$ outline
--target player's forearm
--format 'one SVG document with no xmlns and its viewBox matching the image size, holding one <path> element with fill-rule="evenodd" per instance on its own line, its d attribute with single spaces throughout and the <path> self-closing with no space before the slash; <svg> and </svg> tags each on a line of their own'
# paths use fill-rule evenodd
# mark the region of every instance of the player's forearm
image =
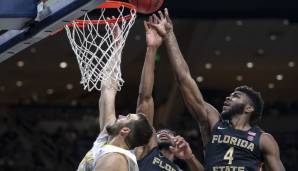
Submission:
<svg viewBox="0 0 298 171">
<path fill-rule="evenodd" d="M 165 43 L 169 57 L 170 62 L 174 70 L 178 82 L 184 81 L 187 75 L 188 77 L 190 74 L 189 68 L 181 52 L 175 35 L 173 31 L 172 31 L 168 33 L 168 34 L 165 38 Z"/>
<path fill-rule="evenodd" d="M 191 171 L 204 171 L 204 167 L 203 166 L 197 159 L 194 155 L 189 159 L 185 160 L 185 162 L 186 162 L 188 166 Z"/>
<path fill-rule="evenodd" d="M 152 97 L 152 94 L 154 82 L 154 77 L 155 61 L 155 57 L 158 47 L 147 47 L 146 55 L 144 64 L 142 72 L 141 79 L 139 87 L 139 99 L 140 101 L 145 100 L 147 100 Z"/>
<path fill-rule="evenodd" d="M 106 125 L 107 124 L 113 122 L 116 120 L 115 111 L 115 98 L 117 90 L 103 87 L 101 91 L 101 96 L 99 102 L 99 116 L 100 132 Z"/>
<path fill-rule="evenodd" d="M 190 73 L 189 68 L 180 51 L 179 46 L 174 33 L 172 30 L 165 38 L 165 43 L 168 53 L 170 62 L 172 66 L 178 82 L 179 88 L 181 91 L 185 102 L 187 107 L 192 114 L 195 115 L 196 118 L 201 119 L 206 119 L 201 117 L 206 117 L 206 116 L 204 108 L 204 100 L 202 95 L 196 83 L 193 78 L 192 78 Z"/>
</svg>

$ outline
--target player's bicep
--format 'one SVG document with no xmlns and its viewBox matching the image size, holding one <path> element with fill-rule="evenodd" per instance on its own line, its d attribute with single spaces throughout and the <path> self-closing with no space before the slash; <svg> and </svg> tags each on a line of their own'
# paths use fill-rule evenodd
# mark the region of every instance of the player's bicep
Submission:
<svg viewBox="0 0 298 171">
<path fill-rule="evenodd" d="M 260 148 L 263 154 L 265 161 L 266 168 L 271 171 L 285 171 L 285 169 L 280 159 L 280 154 L 278 145 L 274 138 L 270 134 L 264 133 L 261 135 L 260 142 Z"/>
<path fill-rule="evenodd" d="M 96 165 L 94 171 L 128 171 L 128 163 L 126 158 L 124 155 L 117 153 L 109 153 L 111 154 L 107 154 L 101 158 L 96 162 Z"/>
<path fill-rule="evenodd" d="M 209 128 L 210 130 L 213 129 L 214 125 L 220 120 L 220 115 L 216 108 L 213 107 L 213 106 L 206 102 L 204 102 L 206 112 L 207 116 L 207 121 L 209 125 Z"/>
</svg>

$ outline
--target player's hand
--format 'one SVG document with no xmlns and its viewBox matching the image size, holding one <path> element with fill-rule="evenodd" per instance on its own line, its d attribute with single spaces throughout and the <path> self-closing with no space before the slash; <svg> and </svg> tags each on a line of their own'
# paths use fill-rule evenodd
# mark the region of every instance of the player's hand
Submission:
<svg viewBox="0 0 298 171">
<path fill-rule="evenodd" d="M 147 46 L 155 47 L 159 47 L 162 43 L 162 38 L 157 32 L 154 28 L 152 28 L 151 24 L 152 24 L 156 23 L 156 25 L 158 21 L 150 16 L 149 19 L 149 21 L 144 21 L 144 25 L 146 33 L 146 40 Z"/>
<path fill-rule="evenodd" d="M 119 46 L 122 38 L 121 31 L 118 23 L 117 22 L 115 23 L 111 23 L 108 25 L 111 32 L 112 32 L 112 37 L 114 43 L 115 41 L 115 46 Z M 107 19 L 110 20 L 114 20 L 116 19 L 113 15 L 111 19 L 108 16 Z"/>
<path fill-rule="evenodd" d="M 176 136 L 174 139 L 174 144 L 175 144 L 174 146 L 170 146 L 170 151 L 174 153 L 175 157 L 176 157 L 183 160 L 187 160 L 192 158 L 193 156 L 193 154 L 188 142 L 185 141 L 183 137 L 179 136 Z"/>
<path fill-rule="evenodd" d="M 158 33 L 158 34 L 164 38 L 172 31 L 173 31 L 173 25 L 171 20 L 169 16 L 168 10 L 166 7 L 164 10 L 164 14 L 162 11 L 158 11 L 158 16 L 155 14 L 152 15 L 153 19 L 157 21 L 157 23 L 150 23 L 150 24 Z"/>
</svg>

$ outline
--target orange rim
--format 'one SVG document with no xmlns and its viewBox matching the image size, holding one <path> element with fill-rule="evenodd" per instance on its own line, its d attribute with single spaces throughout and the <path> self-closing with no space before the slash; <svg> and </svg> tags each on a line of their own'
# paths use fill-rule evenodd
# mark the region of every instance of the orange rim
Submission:
<svg viewBox="0 0 298 171">
<path fill-rule="evenodd" d="M 136 9 L 136 7 L 132 4 L 124 2 L 118 1 L 107 1 L 105 2 L 100 5 L 96 7 L 97 9 L 106 8 L 118 8 L 122 6 L 132 9 Z"/>
<path fill-rule="evenodd" d="M 97 20 L 92 20 L 88 21 L 82 20 L 77 19 L 73 21 L 77 24 L 78 27 L 84 27 L 85 25 L 92 24 L 96 25 L 97 24 L 104 24 L 108 23 L 110 24 L 118 22 L 122 22 L 128 20 L 132 18 L 131 14 L 129 14 L 127 15 L 117 19 L 115 17 L 115 19 Z M 137 8 L 132 4 L 128 3 L 119 1 L 107 1 L 96 7 L 96 9 L 101 9 L 106 8 L 104 9 L 111 8 L 119 8 L 123 6 L 124 7 L 128 8 L 132 10 L 134 10 Z M 73 28 L 73 25 L 74 24 L 70 23 L 66 25 Z"/>
</svg>

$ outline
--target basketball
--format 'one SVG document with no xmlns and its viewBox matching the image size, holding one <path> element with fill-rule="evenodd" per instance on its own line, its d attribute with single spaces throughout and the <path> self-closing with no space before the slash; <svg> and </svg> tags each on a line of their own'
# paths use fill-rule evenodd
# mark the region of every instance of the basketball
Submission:
<svg viewBox="0 0 298 171">
<path fill-rule="evenodd" d="M 130 4 L 131 3 L 136 6 L 137 12 L 139 13 L 146 14 L 150 14 L 158 10 L 162 5 L 164 1 L 165 0 L 130 0 Z"/>
</svg>

